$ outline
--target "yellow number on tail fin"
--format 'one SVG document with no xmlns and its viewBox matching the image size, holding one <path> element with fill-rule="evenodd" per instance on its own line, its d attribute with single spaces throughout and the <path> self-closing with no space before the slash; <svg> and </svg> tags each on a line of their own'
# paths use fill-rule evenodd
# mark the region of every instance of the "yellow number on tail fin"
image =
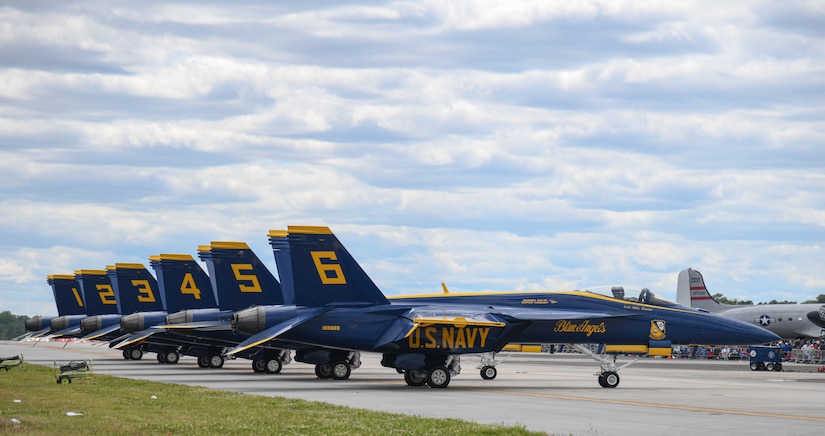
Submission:
<svg viewBox="0 0 825 436">
<path fill-rule="evenodd" d="M 322 263 L 322 260 L 337 261 L 337 254 L 333 251 L 316 251 L 311 253 L 318 274 L 322 283 L 331 285 L 347 283 L 340 264 L 336 263 Z"/>
</svg>

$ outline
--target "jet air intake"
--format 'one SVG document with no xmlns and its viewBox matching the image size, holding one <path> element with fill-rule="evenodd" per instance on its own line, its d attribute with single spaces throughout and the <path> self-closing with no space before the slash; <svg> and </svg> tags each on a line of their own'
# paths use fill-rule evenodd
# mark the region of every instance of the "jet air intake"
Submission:
<svg viewBox="0 0 825 436">
<path fill-rule="evenodd" d="M 260 306 L 250 308 L 240 311 L 233 314 L 232 324 L 235 329 L 244 333 L 253 334 L 263 331 L 267 327 L 266 322 L 266 311 L 264 307 Z"/>
</svg>

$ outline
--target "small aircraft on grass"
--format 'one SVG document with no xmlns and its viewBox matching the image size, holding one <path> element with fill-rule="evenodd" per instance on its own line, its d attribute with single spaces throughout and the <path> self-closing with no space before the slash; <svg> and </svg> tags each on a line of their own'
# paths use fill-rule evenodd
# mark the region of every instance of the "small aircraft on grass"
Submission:
<svg viewBox="0 0 825 436">
<path fill-rule="evenodd" d="M 608 353 L 640 352 L 658 355 L 670 354 L 672 344 L 691 343 L 722 344 L 757 344 L 777 339 L 776 335 L 743 322 L 698 311 L 658 298 L 646 288 L 635 302 L 583 291 L 482 293 L 432 295 L 387 299 L 330 230 L 325 227 L 289 226 L 287 238 L 292 268 L 288 276 L 294 287 L 294 306 L 255 307 L 238 312 L 232 320 L 235 328 L 252 336 L 226 353 L 231 355 L 273 340 L 340 350 L 354 350 L 383 353 L 382 365 L 404 373 L 405 382 L 411 386 L 447 387 L 452 377 L 460 372 L 460 355 L 497 353 L 508 343 L 539 343 L 606 344 Z M 600 386 L 611 388 L 620 384 L 615 357 L 590 355 L 602 363 L 598 379 Z M 333 362 L 333 372 L 346 370 L 346 362 Z M 482 377 L 490 368 L 496 368 L 492 359 L 482 370 Z"/>
</svg>

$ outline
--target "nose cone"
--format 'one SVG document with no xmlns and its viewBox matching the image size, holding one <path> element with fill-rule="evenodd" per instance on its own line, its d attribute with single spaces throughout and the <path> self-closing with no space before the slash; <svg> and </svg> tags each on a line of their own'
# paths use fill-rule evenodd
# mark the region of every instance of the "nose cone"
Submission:
<svg viewBox="0 0 825 436">
<path fill-rule="evenodd" d="M 703 314 L 706 318 L 698 330 L 701 334 L 703 339 L 694 343 L 713 344 L 738 345 L 751 345 L 771 342 L 779 340 L 779 336 L 759 326 L 721 315 L 707 314 Z"/>
</svg>

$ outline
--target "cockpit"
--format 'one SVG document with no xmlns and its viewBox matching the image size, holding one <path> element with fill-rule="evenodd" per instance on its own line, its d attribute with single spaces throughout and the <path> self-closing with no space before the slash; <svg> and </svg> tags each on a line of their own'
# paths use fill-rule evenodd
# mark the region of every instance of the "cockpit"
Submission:
<svg viewBox="0 0 825 436">
<path fill-rule="evenodd" d="M 647 288 L 635 289 L 622 286 L 613 286 L 608 289 L 604 287 L 586 289 L 587 292 L 591 292 L 630 302 L 666 307 L 678 306 L 678 304 L 668 299 L 655 294 Z"/>
</svg>

